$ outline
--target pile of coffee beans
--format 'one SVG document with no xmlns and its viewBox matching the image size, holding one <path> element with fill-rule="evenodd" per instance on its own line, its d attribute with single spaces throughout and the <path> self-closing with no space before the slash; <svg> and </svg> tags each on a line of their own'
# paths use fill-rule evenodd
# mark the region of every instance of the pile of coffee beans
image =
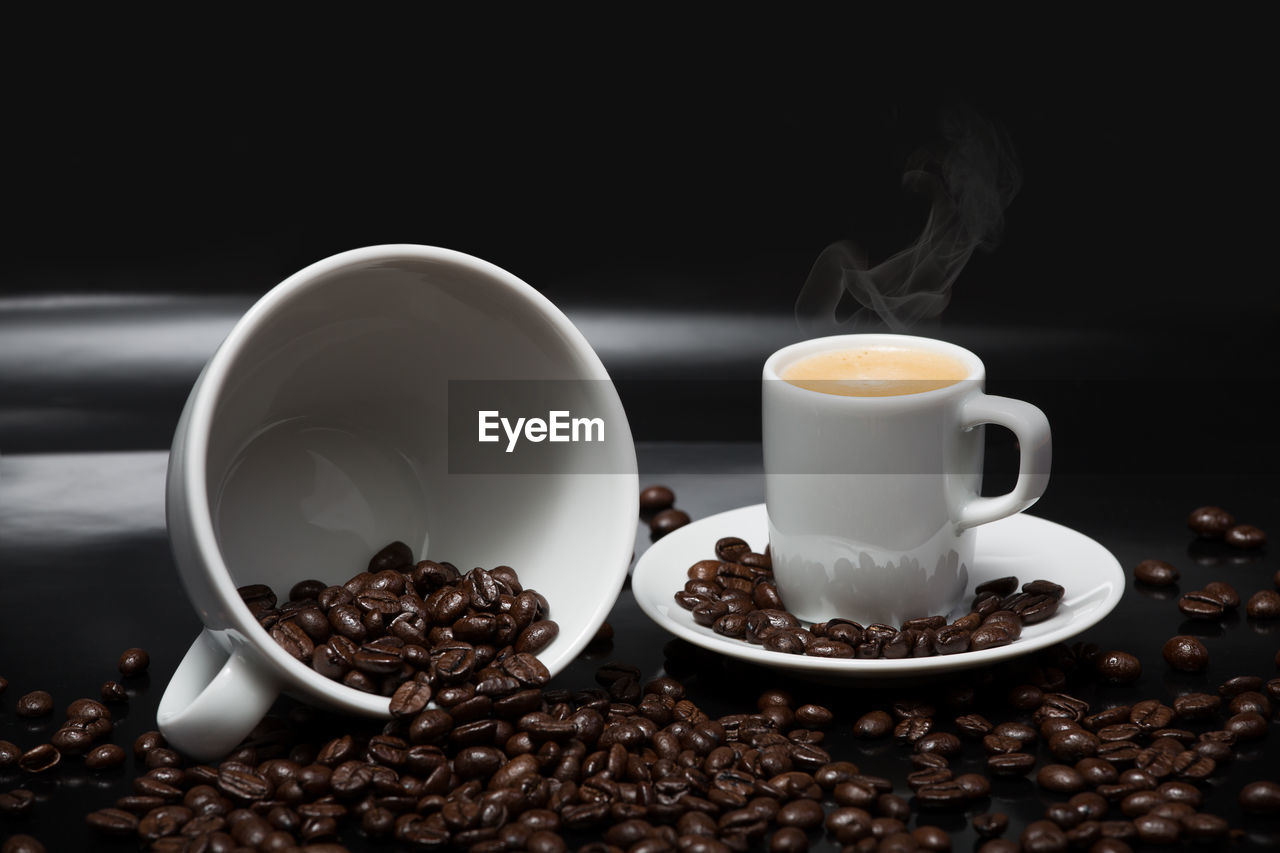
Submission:
<svg viewBox="0 0 1280 853">
<path fill-rule="evenodd" d="M 506 584 L 509 607 L 490 608 L 485 575 L 456 575 L 425 594 L 416 585 L 417 564 L 399 563 L 403 592 L 422 600 L 425 632 L 427 665 L 396 681 L 369 679 L 392 698 L 392 718 L 384 723 L 329 715 L 299 705 L 265 720 L 237 749 L 217 763 L 190 763 L 152 730 L 131 745 L 139 769 L 130 793 L 86 817 L 93 831 L 162 851 L 295 850 L 338 853 L 356 836 L 388 841 L 396 850 L 645 852 L 661 851 L 803 851 L 823 839 L 845 853 L 884 850 L 949 851 L 964 812 L 981 840 L 978 851 L 1127 851 L 1136 846 L 1228 844 L 1243 834 L 1206 806 L 1227 765 L 1267 736 L 1280 698 L 1280 679 L 1243 675 L 1174 698 L 1110 691 L 1135 679 L 1143 666 L 1132 654 L 1081 642 L 970 671 L 963 682 L 872 696 L 856 714 L 801 699 L 798 690 L 766 689 L 752 706 L 713 716 L 686 696 L 685 681 L 744 664 L 677 640 L 668 644 L 665 676 L 647 679 L 636 667 L 614 662 L 597 669 L 595 688 L 554 690 L 535 654 L 456 636 L 463 615 L 511 614 L 523 589 L 501 566 L 485 574 Z M 50 742 L 28 750 L 0 741 L 0 775 L 14 767 L 34 776 L 78 753 L 94 772 L 127 762 L 127 750 L 111 742 L 109 702 L 120 683 L 107 682 L 99 700 L 79 699 L 66 707 L 67 751 Z M 261 588 L 245 592 L 268 630 L 284 623 L 316 628 L 314 616 L 299 617 L 331 587 L 304 581 L 279 608 Z M 979 591 L 973 613 L 989 607 L 1058 600 L 1052 588 L 1007 577 Z M 1022 784 L 1049 801 L 1041 818 L 1019 828 L 992 807 L 1009 784 Z M 1236 799 L 1244 814 L 1280 817 L 1280 784 L 1263 778 L 1242 786 Z M 1208 658 L 1198 638 L 1181 634 L 1165 646 L 1164 657 L 1175 669 L 1202 670 Z M 868 761 L 901 763 L 902 773 L 877 773 L 839 756 L 833 727 L 863 742 Z M 38 803 L 31 789 L 0 790 L 0 820 L 6 833 Z M 445 625 L 427 604 L 446 588 L 466 593 L 468 605 Z M 43 852 L 41 842 L 22 832 L 0 842 L 3 853 Z M 721 540 L 737 567 L 760 562 L 741 540 Z M 355 602 L 387 567 L 377 556 L 351 594 Z M 57 704 L 32 690 L 15 703 L 49 715 Z M 325 645 L 342 635 L 332 623 Z M 835 698 L 859 702 L 850 691 Z"/>
<path fill-rule="evenodd" d="M 126 759 L 125 751 L 116 744 L 100 742 L 110 737 L 114 729 L 113 715 L 105 703 L 90 698 L 77 698 L 65 708 L 65 720 L 47 741 L 25 748 L 6 740 L 0 740 L 0 776 L 15 769 L 33 778 L 39 778 L 63 764 L 63 759 L 80 757 L 84 767 L 91 771 L 111 770 L 120 766 Z M 33 690 L 20 696 L 14 706 L 15 715 L 37 722 L 52 715 L 56 704 L 52 694 L 43 690 Z M 0 790 L 0 819 L 15 818 L 29 814 L 37 797 L 30 789 L 20 787 L 5 791 Z M 0 846 L 0 853 L 44 853 L 46 847 L 37 839 L 23 832 L 7 837 Z M 123 653 L 120 659 L 143 660 L 142 666 L 130 667 L 127 676 L 141 675 L 146 670 L 147 652 L 134 648 Z M 114 686 L 107 701 L 117 703 L 128 700 L 127 694 L 118 682 L 108 681 Z M 8 680 L 0 675 L 0 694 L 8 687 Z"/>
<path fill-rule="evenodd" d="M 523 588 L 514 569 L 503 565 L 490 570 L 475 568 L 463 575 L 451 562 L 415 561 L 410 547 L 398 540 L 378 551 L 365 569 L 340 585 L 329 585 L 317 580 L 302 580 L 291 588 L 287 602 L 279 606 L 272 588 L 258 583 L 237 590 L 264 629 L 290 655 L 325 676 L 361 691 L 393 696 L 393 711 L 399 704 L 420 710 L 434 694 L 469 680 L 475 673 L 502 670 L 547 672 L 534 656 L 558 636 L 558 624 L 546 618 L 549 610 L 547 600 L 534 590 Z"/>
<path fill-rule="evenodd" d="M 688 582 L 673 597 L 681 607 L 692 612 L 693 621 L 723 636 L 740 639 L 774 652 L 832 658 L 891 659 L 953 654 L 1005 646 L 1020 637 L 1023 625 L 1040 623 L 1056 613 L 1065 588 L 1048 580 L 1036 580 L 1019 586 L 1017 577 L 1005 577 L 977 585 L 970 613 L 950 622 L 942 615 L 915 617 L 896 627 L 882 624 L 862 625 L 849 619 L 834 619 L 804 628 L 798 618 L 785 609 L 774 579 L 769 551 L 754 552 L 746 541 L 737 537 L 724 537 L 715 544 L 715 559 L 700 560 L 688 569 Z"/>
<path fill-rule="evenodd" d="M 652 485 L 645 488 L 640 492 L 639 505 L 641 519 L 647 521 L 650 531 L 651 539 L 655 541 L 669 533 L 690 523 L 690 516 L 684 511 L 674 507 L 676 497 L 674 491 L 664 485 Z"/>
<path fill-rule="evenodd" d="M 1192 511 L 1187 517 L 1187 525 L 1198 536 L 1205 539 L 1220 539 L 1232 547 L 1244 549 L 1255 549 L 1263 547 L 1266 543 L 1266 532 L 1253 525 L 1237 523 L 1235 517 L 1225 509 L 1215 506 L 1202 506 Z"/>
</svg>

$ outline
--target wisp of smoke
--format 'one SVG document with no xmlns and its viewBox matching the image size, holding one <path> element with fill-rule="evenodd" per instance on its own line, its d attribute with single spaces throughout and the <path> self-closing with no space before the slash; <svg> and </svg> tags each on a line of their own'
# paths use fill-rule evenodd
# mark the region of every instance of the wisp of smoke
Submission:
<svg viewBox="0 0 1280 853">
<path fill-rule="evenodd" d="M 912 244 L 872 267 L 863 248 L 850 239 L 828 245 L 815 261 L 795 305 L 797 322 L 809 334 L 838 332 L 863 327 L 879 319 L 893 331 L 902 331 L 921 321 L 939 316 L 950 301 L 950 289 L 976 248 L 993 249 L 1003 228 L 1004 212 L 1021 187 L 1017 160 L 1006 135 L 998 126 L 968 109 L 954 108 L 940 116 L 942 143 L 938 151 L 922 149 L 909 158 L 903 177 L 904 190 L 928 195 L 931 208 L 920 234 Z M 850 300 L 857 308 L 843 319 L 837 313 L 843 300 Z"/>
</svg>

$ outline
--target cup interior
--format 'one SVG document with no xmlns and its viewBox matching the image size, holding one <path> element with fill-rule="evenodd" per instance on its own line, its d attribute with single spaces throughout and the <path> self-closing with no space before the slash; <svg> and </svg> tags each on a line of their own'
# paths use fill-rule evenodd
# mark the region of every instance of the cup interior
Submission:
<svg viewBox="0 0 1280 853">
<path fill-rule="evenodd" d="M 204 493 L 218 551 L 208 562 L 224 569 L 229 587 L 265 582 L 284 601 L 292 584 L 309 577 L 337 584 L 364 569 L 373 553 L 394 539 L 408 543 L 417 557 L 454 562 L 463 573 L 473 567 L 513 566 L 526 586 L 547 597 L 560 636 L 539 656 L 553 672 L 572 659 L 602 623 L 625 578 L 636 524 L 636 461 L 624 412 L 610 386 L 612 422 L 624 433 L 607 473 L 455 474 L 449 472 L 448 380 L 608 379 L 603 367 L 583 338 L 551 303 L 514 277 L 473 257 L 422 247 L 384 247 L 336 256 L 287 280 L 253 308 L 224 345 L 225 361 L 216 364 L 205 436 Z M 322 678 L 281 654 L 307 680 Z"/>
</svg>

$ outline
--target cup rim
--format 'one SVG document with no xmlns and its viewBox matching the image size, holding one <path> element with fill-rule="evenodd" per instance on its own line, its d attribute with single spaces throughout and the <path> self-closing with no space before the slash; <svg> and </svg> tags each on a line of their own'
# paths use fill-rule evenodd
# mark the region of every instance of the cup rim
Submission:
<svg viewBox="0 0 1280 853">
<path fill-rule="evenodd" d="M 515 275 L 487 261 L 452 249 L 415 244 L 381 244 L 344 251 L 313 263 L 287 277 L 260 297 L 238 320 L 204 368 L 187 414 L 181 460 L 185 470 L 182 492 L 190 536 L 203 561 L 197 570 L 205 575 L 232 623 L 222 630 L 232 629 L 282 676 L 281 689 L 302 688 L 324 696 L 329 705 L 367 715 L 388 716 L 390 697 L 362 692 L 326 677 L 294 658 L 269 637 L 241 599 L 218 544 L 208 494 L 207 461 L 210 431 L 216 407 L 224 395 L 232 367 L 249 339 L 299 293 L 338 271 L 397 260 L 445 262 L 500 282 L 515 297 L 530 305 L 569 345 L 574 367 L 584 379 L 610 379 L 598 355 L 568 317 L 545 296 Z M 603 555 L 602 566 L 613 562 L 619 566 L 618 588 L 624 583 L 633 542 L 630 536 L 619 538 L 617 555 Z M 632 506 L 619 511 L 620 530 L 624 511 L 633 520 L 638 510 L 638 489 L 632 488 Z M 592 638 L 584 635 L 573 642 L 566 659 L 571 660 Z M 620 400 L 617 408 L 629 436 L 630 432 Z"/>
<path fill-rule="evenodd" d="M 891 333 L 855 333 L 814 338 L 796 342 L 781 348 L 767 358 L 763 367 L 763 379 L 767 382 L 776 382 L 776 388 L 811 399 L 820 398 L 832 405 L 875 407 L 927 405 L 938 399 L 965 392 L 976 384 L 980 386 L 985 382 L 985 366 L 980 358 L 968 349 L 941 339 Z M 970 369 L 965 377 L 947 386 L 915 393 L 884 396 L 849 396 L 825 393 L 793 385 L 782 379 L 782 372 L 787 366 L 804 357 L 827 351 L 878 345 L 889 345 L 913 348 L 948 355 L 966 365 Z"/>
</svg>

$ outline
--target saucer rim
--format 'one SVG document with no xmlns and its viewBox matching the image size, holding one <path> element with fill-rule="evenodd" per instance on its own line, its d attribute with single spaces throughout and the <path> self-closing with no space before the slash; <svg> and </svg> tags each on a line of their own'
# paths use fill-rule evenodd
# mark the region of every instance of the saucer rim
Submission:
<svg viewBox="0 0 1280 853">
<path fill-rule="evenodd" d="M 656 542 L 640 556 L 633 571 L 631 584 L 637 604 L 652 621 L 664 630 L 705 649 L 766 666 L 815 674 L 873 678 L 911 677 L 941 670 L 958 670 L 988 665 L 1032 653 L 1074 636 L 1095 625 L 1112 612 L 1123 596 L 1126 580 L 1122 565 L 1112 552 L 1092 538 L 1068 526 L 1026 513 L 1020 513 L 983 526 L 977 538 L 976 554 L 981 557 L 985 533 L 995 530 L 1007 536 L 1029 537 L 1036 541 L 1035 532 L 1057 528 L 1056 534 L 1077 538 L 1082 546 L 1095 548 L 1102 563 L 1098 571 L 1112 587 L 1103 600 L 1086 612 L 1074 614 L 1070 620 L 1042 634 L 1025 635 L 1009 645 L 954 655 L 896 659 L 821 658 L 770 651 L 743 641 L 720 637 L 699 626 L 687 626 L 659 610 L 659 600 L 640 593 L 655 575 L 661 574 L 662 553 L 676 542 L 697 534 L 698 530 L 726 523 L 726 516 L 758 514 L 767 517 L 764 503 L 758 503 L 734 508 L 700 519 L 672 532 Z M 1063 601 L 1069 607 L 1073 597 L 1068 594 Z M 1013 532 L 1009 528 L 1030 528 Z"/>
</svg>

